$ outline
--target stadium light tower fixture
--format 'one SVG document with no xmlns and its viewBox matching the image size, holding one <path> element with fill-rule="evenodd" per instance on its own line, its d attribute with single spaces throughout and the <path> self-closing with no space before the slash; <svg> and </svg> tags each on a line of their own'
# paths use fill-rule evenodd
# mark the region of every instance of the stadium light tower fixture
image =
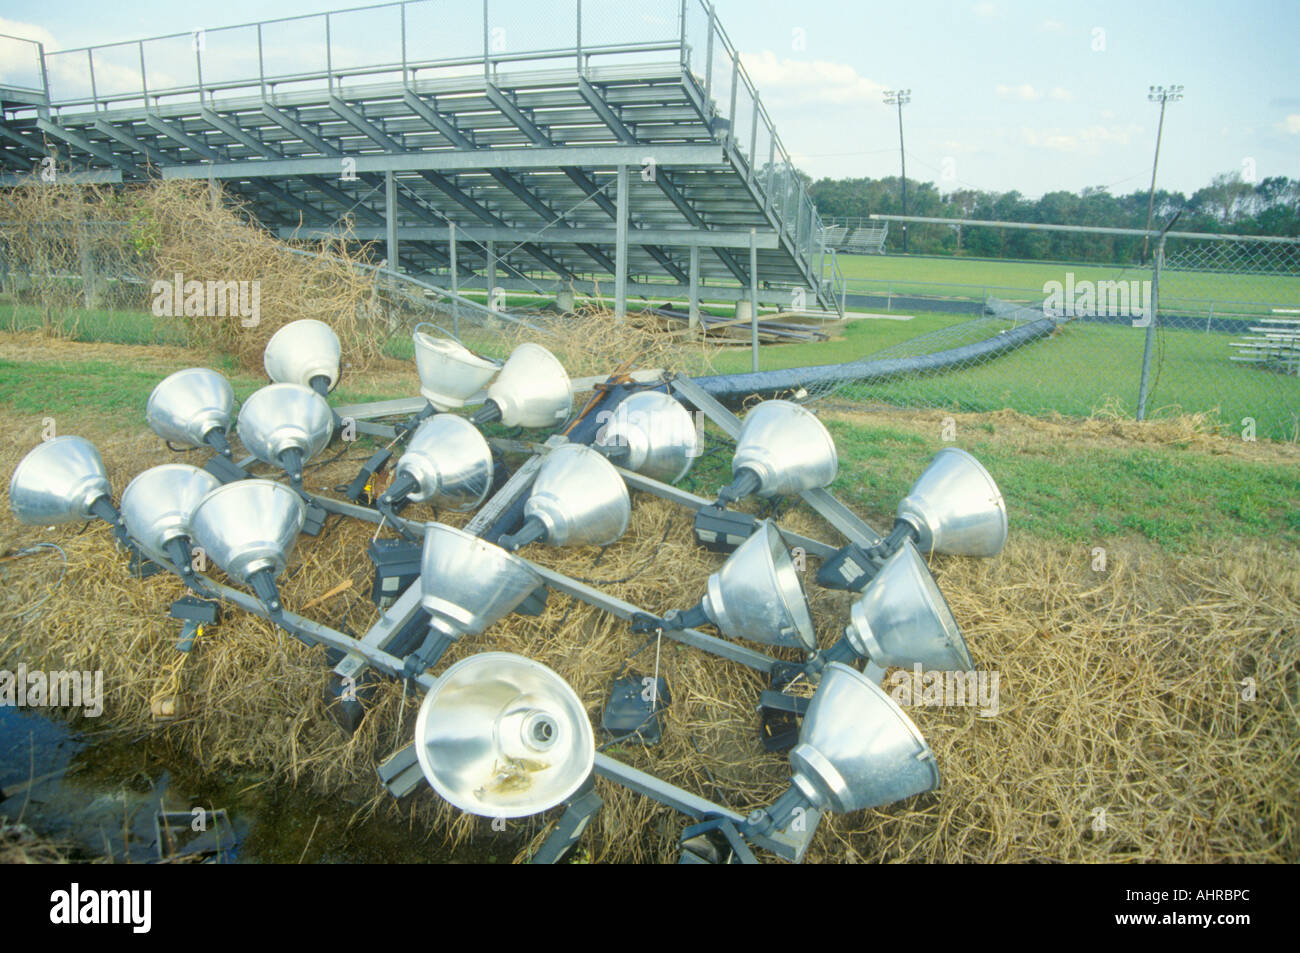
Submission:
<svg viewBox="0 0 1300 953">
<path fill-rule="evenodd" d="M 900 142 L 900 155 L 902 175 L 901 181 L 902 193 L 902 215 L 907 216 L 906 189 L 906 174 L 902 114 L 902 107 L 910 101 L 911 89 L 884 90 L 884 103 L 888 105 L 896 105 L 898 112 L 898 118 Z M 905 255 L 908 249 L 907 234 L 907 223 L 904 221 L 902 250 Z"/>
<path fill-rule="evenodd" d="M 1149 193 L 1148 213 L 1146 221 L 1142 262 L 1146 263 L 1149 247 L 1150 231 L 1152 226 L 1154 194 L 1165 110 L 1168 103 L 1180 101 L 1183 97 L 1183 85 L 1157 86 L 1149 86 L 1148 99 L 1161 105 L 1152 175 Z"/>
</svg>

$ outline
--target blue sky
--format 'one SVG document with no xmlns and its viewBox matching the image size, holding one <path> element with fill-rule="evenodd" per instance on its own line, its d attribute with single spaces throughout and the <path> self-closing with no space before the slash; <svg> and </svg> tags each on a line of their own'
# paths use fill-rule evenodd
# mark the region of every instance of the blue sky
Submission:
<svg viewBox="0 0 1300 953">
<path fill-rule="evenodd" d="M 921 0 L 910 3 L 833 4 L 808 0 L 716 0 L 717 16 L 737 45 L 786 145 L 802 168 L 817 177 L 898 174 L 897 114 L 880 100 L 884 87 L 911 87 L 913 100 L 904 110 L 909 177 L 934 181 L 944 191 L 965 186 L 1036 194 L 1101 185 L 1122 193 L 1147 187 L 1159 108 L 1146 101 L 1148 85 L 1180 83 L 1186 99 L 1169 108 L 1161 156 L 1160 185 L 1190 192 L 1220 172 L 1300 177 L 1300 3 L 1290 0 L 1239 2 L 1152 2 L 1032 3 L 1009 0 Z M 64 1 L 0 0 L 0 31 L 38 38 L 57 49 L 335 9 L 342 4 L 308 0 L 228 0 L 220 4 L 187 4 L 162 0 Z M 636 36 L 673 0 L 584 0 L 585 20 L 605 19 L 611 35 Z M 557 0 L 495 0 L 493 7 L 518 32 L 534 28 L 520 9 L 544 10 L 570 6 Z M 434 20 L 428 35 L 454 45 L 474 34 L 473 24 Z M 554 17 L 544 17 L 539 30 L 562 34 Z M 443 6 L 461 20 L 470 7 L 460 2 Z"/>
</svg>

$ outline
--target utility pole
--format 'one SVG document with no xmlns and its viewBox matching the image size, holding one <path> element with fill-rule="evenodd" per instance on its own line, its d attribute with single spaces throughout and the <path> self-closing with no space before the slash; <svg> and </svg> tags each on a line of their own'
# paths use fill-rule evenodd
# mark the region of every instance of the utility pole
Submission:
<svg viewBox="0 0 1300 953">
<path fill-rule="evenodd" d="M 884 90 L 884 104 L 897 106 L 900 144 L 900 156 L 902 176 L 901 182 L 902 188 L 902 215 L 907 216 L 907 206 L 906 199 L 907 195 L 904 141 L 902 115 L 902 107 L 910 101 L 910 89 Z M 907 224 L 904 222 L 902 250 L 905 255 L 908 250 Z"/>
<path fill-rule="evenodd" d="M 1171 102 L 1177 102 L 1183 98 L 1183 86 L 1179 85 L 1166 86 L 1149 86 L 1148 100 L 1160 103 L 1160 113 L 1149 197 L 1148 210 L 1145 229 L 1147 233 L 1144 237 L 1144 243 L 1141 262 L 1145 265 L 1149 248 L 1149 233 L 1152 226 L 1154 195 L 1159 155 L 1166 105 Z"/>
</svg>

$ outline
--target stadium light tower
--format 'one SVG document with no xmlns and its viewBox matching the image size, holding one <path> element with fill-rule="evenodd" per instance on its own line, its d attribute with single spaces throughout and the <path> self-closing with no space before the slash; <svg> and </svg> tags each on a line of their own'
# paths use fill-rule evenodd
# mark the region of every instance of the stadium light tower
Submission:
<svg viewBox="0 0 1300 953">
<path fill-rule="evenodd" d="M 1141 263 L 1146 263 L 1149 246 L 1149 233 L 1152 226 L 1154 194 L 1165 110 L 1168 103 L 1180 101 L 1183 97 L 1183 86 L 1179 85 L 1166 86 L 1149 86 L 1148 100 L 1160 103 L 1160 115 L 1149 197 L 1148 210 L 1145 227 L 1148 234 L 1144 236 L 1144 244 Z"/>
<path fill-rule="evenodd" d="M 902 172 L 902 215 L 907 216 L 906 192 L 906 176 L 902 113 L 902 107 L 910 101 L 911 89 L 884 90 L 884 104 L 897 106 L 900 142 L 900 156 Z M 903 222 L 903 241 L 902 250 L 905 255 L 908 249 L 907 232 L 907 223 Z"/>
</svg>

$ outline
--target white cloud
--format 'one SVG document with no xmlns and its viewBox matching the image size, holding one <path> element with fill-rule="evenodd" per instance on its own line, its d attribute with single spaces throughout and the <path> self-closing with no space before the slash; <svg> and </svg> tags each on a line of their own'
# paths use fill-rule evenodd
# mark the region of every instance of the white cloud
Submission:
<svg viewBox="0 0 1300 953">
<path fill-rule="evenodd" d="M 42 26 L 0 17 L 0 34 L 8 35 L 0 38 L 0 80 L 20 86 L 40 87 L 40 65 L 37 47 L 30 43 L 8 37 L 17 37 L 43 43 L 47 52 L 59 49 L 58 44 L 52 34 Z"/>
<path fill-rule="evenodd" d="M 39 25 L 0 17 L 0 34 L 18 37 L 43 43 L 47 51 L 54 50 L 60 48 L 52 33 L 47 29 Z"/>
<path fill-rule="evenodd" d="M 1300 134 L 1300 113 L 1294 113 L 1288 115 L 1282 122 L 1278 124 L 1278 128 L 1288 134 L 1295 135 Z"/>
<path fill-rule="evenodd" d="M 1059 102 L 1066 102 L 1072 100 L 1072 94 L 1066 89 L 1057 85 L 1051 89 L 1048 95 L 1051 100 Z"/>
<path fill-rule="evenodd" d="M 845 63 L 816 60 L 811 61 L 780 58 L 771 50 L 755 53 L 741 53 L 741 59 L 746 70 L 763 99 L 786 104 L 808 104 L 825 103 L 838 105 L 880 102 L 884 86 L 859 75 L 855 68 Z"/>
<path fill-rule="evenodd" d="M 1073 129 L 1060 127 L 1039 130 L 1023 127 L 1020 131 L 1020 139 L 1027 146 L 1074 154 L 1098 155 L 1106 145 L 1127 145 L 1140 130 L 1139 126 L 1132 124 L 1124 126 L 1094 125 Z"/>
<path fill-rule="evenodd" d="M 1003 15 L 1003 10 L 1000 4 L 995 3 L 990 0 L 982 0 L 973 5 L 972 12 L 977 16 L 985 18 L 989 18 L 998 17 Z"/>
<path fill-rule="evenodd" d="M 1058 34 L 1065 33 L 1068 28 L 1064 22 L 1053 19 L 1046 19 L 1040 25 L 1040 30 L 1047 32 Z"/>
<path fill-rule="evenodd" d="M 998 97 L 1005 100 L 1012 100 L 1026 102 L 1035 101 L 1042 98 L 1042 94 L 1029 83 L 1012 86 L 999 84 L 994 88 Z"/>
</svg>

